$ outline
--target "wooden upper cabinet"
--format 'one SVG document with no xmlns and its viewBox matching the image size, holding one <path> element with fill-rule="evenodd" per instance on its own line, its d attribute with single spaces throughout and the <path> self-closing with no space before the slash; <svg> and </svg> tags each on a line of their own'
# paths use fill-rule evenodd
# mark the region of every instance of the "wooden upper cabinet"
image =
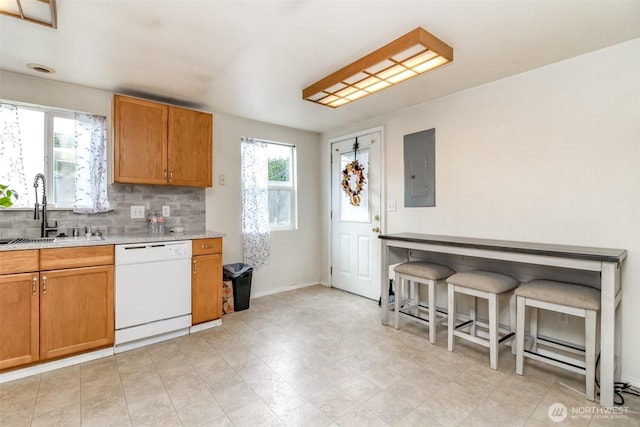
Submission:
<svg viewBox="0 0 640 427">
<path fill-rule="evenodd" d="M 213 120 L 211 114 L 170 106 L 169 111 L 169 124 L 168 128 L 169 136 L 168 153 L 169 177 L 169 184 L 180 186 L 212 187 L 212 148 Z"/>
<path fill-rule="evenodd" d="M 168 150 L 167 145 L 167 136 L 168 106 L 144 100 L 115 95 L 113 116 L 114 124 L 114 180 L 118 183 L 145 184 L 166 184 Z"/>
<path fill-rule="evenodd" d="M 203 187 L 212 187 L 212 161 L 213 119 L 211 114 L 114 94 L 114 182 L 119 183 L 148 184 Z"/>
</svg>

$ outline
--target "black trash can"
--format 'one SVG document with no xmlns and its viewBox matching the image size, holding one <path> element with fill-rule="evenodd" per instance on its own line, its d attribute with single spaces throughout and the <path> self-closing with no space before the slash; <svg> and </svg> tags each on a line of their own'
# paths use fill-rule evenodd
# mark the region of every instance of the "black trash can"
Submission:
<svg viewBox="0 0 640 427">
<path fill-rule="evenodd" d="M 228 264 L 223 266 L 223 270 L 224 280 L 231 280 L 233 288 L 234 311 L 240 311 L 248 309 L 250 304 L 251 282 L 253 269 L 250 265 L 242 263 L 235 263 L 233 264 Z"/>
</svg>

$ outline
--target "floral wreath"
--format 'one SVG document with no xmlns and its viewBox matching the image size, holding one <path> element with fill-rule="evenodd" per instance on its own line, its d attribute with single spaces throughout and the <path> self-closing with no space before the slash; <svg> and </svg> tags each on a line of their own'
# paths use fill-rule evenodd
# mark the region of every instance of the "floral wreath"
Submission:
<svg viewBox="0 0 640 427">
<path fill-rule="evenodd" d="M 342 172 L 342 179 L 341 186 L 348 197 L 352 206 L 359 206 L 361 199 L 360 194 L 365 186 L 364 166 L 360 164 L 357 159 L 346 165 L 345 169 Z M 353 174 L 355 178 L 356 189 L 351 189 L 350 179 Z"/>
</svg>

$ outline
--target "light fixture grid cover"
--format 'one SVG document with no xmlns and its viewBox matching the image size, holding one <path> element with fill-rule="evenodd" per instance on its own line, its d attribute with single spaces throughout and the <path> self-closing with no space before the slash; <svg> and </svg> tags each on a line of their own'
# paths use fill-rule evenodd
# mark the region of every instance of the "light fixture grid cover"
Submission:
<svg viewBox="0 0 640 427">
<path fill-rule="evenodd" d="M 56 0 L 5 0 L 0 2 L 0 14 L 20 19 L 25 21 L 42 25 L 56 29 L 57 27 L 57 11 Z M 6 10 L 1 7 L 6 5 Z"/>
<path fill-rule="evenodd" d="M 449 46 L 419 26 L 414 30 L 311 85 L 303 90 L 303 99 L 333 108 L 341 106 L 398 83 L 405 81 L 453 61 L 453 49 Z M 354 79 L 354 75 L 364 75 L 361 79 Z M 370 78 L 370 84 L 363 83 Z M 412 69 L 413 75 L 407 71 Z M 417 66 L 421 71 L 414 69 Z M 403 55 L 406 51 L 411 53 Z"/>
</svg>

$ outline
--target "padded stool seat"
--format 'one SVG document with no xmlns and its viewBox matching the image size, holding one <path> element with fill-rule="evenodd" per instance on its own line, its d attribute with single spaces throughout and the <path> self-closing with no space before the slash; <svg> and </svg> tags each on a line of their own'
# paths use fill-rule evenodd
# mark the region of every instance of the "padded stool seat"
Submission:
<svg viewBox="0 0 640 427">
<path fill-rule="evenodd" d="M 517 338 L 516 373 L 522 376 L 524 371 L 524 357 L 529 358 L 585 375 L 587 400 L 595 400 L 595 384 L 597 324 L 597 314 L 600 309 L 600 290 L 584 285 L 546 280 L 533 280 L 519 286 L 515 291 L 517 302 L 517 321 L 516 334 Z M 538 337 L 537 330 L 538 309 L 548 310 L 584 318 L 585 322 L 585 343 L 584 350 L 545 338 Z M 525 323 L 527 306 L 530 310 L 530 340 L 525 348 Z M 581 354 L 580 358 L 571 357 L 571 354 Z M 554 351 L 559 349 L 563 352 Z"/>
<path fill-rule="evenodd" d="M 534 280 L 521 284 L 515 291 L 515 295 L 542 301 L 550 302 L 561 305 L 589 310 L 599 311 L 601 298 L 599 290 L 588 286 L 547 280 Z"/>
<path fill-rule="evenodd" d="M 471 271 L 458 273 L 448 278 L 447 282 L 459 286 L 474 289 L 485 292 L 489 292 L 499 294 L 508 291 L 517 287 L 520 283 L 515 279 L 506 275 L 498 273 L 486 271 Z"/>
<path fill-rule="evenodd" d="M 514 339 L 515 319 L 515 301 L 512 295 L 510 302 L 511 331 L 504 331 L 504 335 L 500 338 L 498 325 L 499 307 L 498 296 L 510 292 L 519 285 L 519 281 L 507 275 L 493 272 L 476 270 L 466 272 L 456 273 L 447 279 L 448 287 L 448 350 L 453 352 L 455 344 L 455 337 L 459 337 L 464 339 L 489 348 L 490 352 L 490 364 L 492 369 L 498 369 L 498 344 Z M 456 293 L 469 295 L 474 298 L 468 321 L 456 325 L 457 314 L 456 307 Z M 482 298 L 488 300 L 488 325 L 478 322 L 476 318 L 477 304 L 477 298 Z M 488 329 L 488 335 L 482 331 L 483 337 L 477 329 L 478 325 Z M 468 333 L 462 330 L 469 327 Z M 515 353 L 514 345 L 511 351 Z"/>
<path fill-rule="evenodd" d="M 435 343 L 436 337 L 436 316 L 440 316 L 442 321 L 446 316 L 446 314 L 437 312 L 436 301 L 436 285 L 445 283 L 443 280 L 455 273 L 452 269 L 443 265 L 420 261 L 410 261 L 398 265 L 394 267 L 396 288 L 395 293 L 394 324 L 395 328 L 399 329 L 399 316 L 423 324 L 429 325 L 429 339 L 431 343 Z M 415 285 L 424 284 L 428 286 L 428 308 L 420 304 L 420 287 Z M 412 299 L 407 298 L 404 292 L 404 281 L 409 281 L 412 289 L 411 295 Z M 429 318 L 424 318 L 420 314 L 425 311 Z"/>
</svg>

